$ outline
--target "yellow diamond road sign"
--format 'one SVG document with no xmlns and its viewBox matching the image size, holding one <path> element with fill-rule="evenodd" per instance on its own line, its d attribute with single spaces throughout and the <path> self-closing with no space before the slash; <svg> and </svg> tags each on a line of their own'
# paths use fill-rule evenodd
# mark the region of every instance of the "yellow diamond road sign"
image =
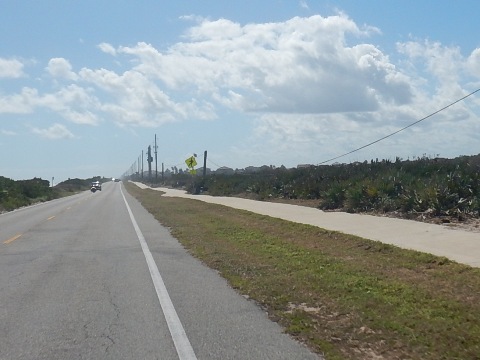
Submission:
<svg viewBox="0 0 480 360">
<path fill-rule="evenodd" d="M 197 164 L 196 160 L 194 156 L 191 156 L 191 157 L 185 160 L 185 162 L 189 168 L 194 168 Z"/>
</svg>

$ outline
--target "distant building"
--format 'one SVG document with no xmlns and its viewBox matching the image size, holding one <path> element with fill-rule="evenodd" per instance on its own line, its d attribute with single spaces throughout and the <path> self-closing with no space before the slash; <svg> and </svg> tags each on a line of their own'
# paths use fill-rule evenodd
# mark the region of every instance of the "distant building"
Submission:
<svg viewBox="0 0 480 360">
<path fill-rule="evenodd" d="M 196 169 L 196 176 L 203 176 L 204 170 L 204 168 L 202 167 L 200 167 Z M 213 173 L 211 169 L 210 168 L 206 168 L 205 171 L 205 175 L 209 175 Z"/>
<path fill-rule="evenodd" d="M 260 167 L 249 166 L 245 168 L 245 173 L 255 173 L 260 171 L 261 170 Z"/>
<path fill-rule="evenodd" d="M 227 167 L 224 166 L 219 168 L 215 171 L 215 174 L 226 175 L 232 175 L 236 172 L 231 168 Z"/>
</svg>

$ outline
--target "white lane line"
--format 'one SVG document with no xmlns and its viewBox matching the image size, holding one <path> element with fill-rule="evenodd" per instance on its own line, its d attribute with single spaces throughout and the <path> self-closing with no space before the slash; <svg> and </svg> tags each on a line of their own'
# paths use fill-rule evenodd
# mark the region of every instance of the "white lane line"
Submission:
<svg viewBox="0 0 480 360">
<path fill-rule="evenodd" d="M 197 360 L 196 356 L 174 307 L 157 266 L 150 251 L 143 235 L 137 223 L 125 197 L 121 187 L 120 190 L 125 203 L 133 225 L 140 243 L 149 268 L 153 283 L 170 332 L 175 345 L 178 356 L 180 360 Z"/>
</svg>

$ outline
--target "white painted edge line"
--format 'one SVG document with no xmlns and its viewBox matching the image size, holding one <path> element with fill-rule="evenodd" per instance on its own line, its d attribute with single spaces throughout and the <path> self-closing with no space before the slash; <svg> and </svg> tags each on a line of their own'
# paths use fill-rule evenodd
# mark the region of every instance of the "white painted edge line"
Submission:
<svg viewBox="0 0 480 360">
<path fill-rule="evenodd" d="M 151 253 L 144 237 L 139 227 L 129 206 L 121 187 L 120 190 L 125 203 L 133 225 L 144 254 L 159 301 L 177 352 L 178 356 L 180 360 L 197 360 L 196 356 L 174 307 L 160 273 Z"/>
</svg>

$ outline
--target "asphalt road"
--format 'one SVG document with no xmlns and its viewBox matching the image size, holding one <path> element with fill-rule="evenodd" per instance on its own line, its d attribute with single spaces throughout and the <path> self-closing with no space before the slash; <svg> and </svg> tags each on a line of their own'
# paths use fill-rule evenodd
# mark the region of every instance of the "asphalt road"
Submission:
<svg viewBox="0 0 480 360">
<path fill-rule="evenodd" d="M 190 256 L 170 234 L 138 202 L 123 191 L 121 183 L 105 183 L 102 191 L 94 194 L 88 192 L 0 215 L 0 359 L 264 359 L 319 359 L 315 355 L 283 333 L 278 325 L 268 320 L 266 314 L 253 303 L 233 291 L 219 275 Z"/>
</svg>

